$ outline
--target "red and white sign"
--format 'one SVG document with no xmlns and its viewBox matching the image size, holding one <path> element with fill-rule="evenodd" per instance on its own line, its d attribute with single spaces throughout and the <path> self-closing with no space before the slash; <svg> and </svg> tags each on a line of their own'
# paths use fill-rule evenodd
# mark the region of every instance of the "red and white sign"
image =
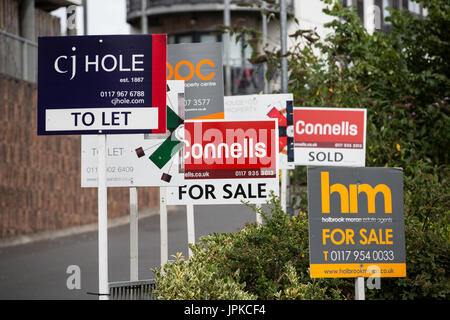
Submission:
<svg viewBox="0 0 450 320">
<path fill-rule="evenodd" d="M 212 121 L 210 122 L 186 122 L 184 128 L 184 137 L 185 141 L 184 156 L 185 179 L 233 179 L 267 177 L 272 178 L 276 176 L 277 145 L 275 137 L 276 124 L 272 121 Z"/>
<path fill-rule="evenodd" d="M 212 120 L 210 121 L 186 121 L 184 125 L 184 174 L 186 185 L 168 189 L 168 204 L 216 204 L 239 203 L 243 200 L 255 203 L 263 203 L 270 198 L 270 190 L 278 194 L 278 128 L 276 120 L 244 121 L 234 121 Z"/>
<path fill-rule="evenodd" d="M 295 164 L 300 165 L 318 165 L 341 166 L 365 166 L 366 128 L 366 109 L 322 108 L 316 108 L 298 107 L 294 109 L 294 142 Z"/>
</svg>

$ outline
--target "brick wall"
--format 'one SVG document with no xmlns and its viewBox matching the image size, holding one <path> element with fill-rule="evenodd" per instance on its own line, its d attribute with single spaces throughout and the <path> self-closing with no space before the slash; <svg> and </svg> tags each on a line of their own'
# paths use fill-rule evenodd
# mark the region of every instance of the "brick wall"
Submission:
<svg viewBox="0 0 450 320">
<path fill-rule="evenodd" d="M 0 74 L 0 238 L 4 238 L 92 223 L 97 222 L 97 189 L 93 188 L 86 189 L 80 187 L 81 147 L 81 136 L 37 136 L 37 88 L 35 84 Z M 108 217 L 113 218 L 129 214 L 129 188 L 108 188 Z M 157 188 L 138 188 L 140 210 L 159 204 L 159 193 Z"/>
</svg>

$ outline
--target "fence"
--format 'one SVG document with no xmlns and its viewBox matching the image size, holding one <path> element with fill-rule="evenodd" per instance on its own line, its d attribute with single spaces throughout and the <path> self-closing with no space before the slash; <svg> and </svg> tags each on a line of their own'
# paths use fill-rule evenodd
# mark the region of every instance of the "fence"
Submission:
<svg viewBox="0 0 450 320">
<path fill-rule="evenodd" d="M 32 82 L 37 82 L 37 43 L 2 30 L 0 30 L 0 72 L 17 78 Z"/>
<path fill-rule="evenodd" d="M 153 291 L 156 287 L 156 284 L 154 280 L 143 280 L 139 281 L 131 281 L 115 282 L 109 283 L 109 289 L 110 293 L 109 300 L 153 300 L 155 299 Z"/>
</svg>

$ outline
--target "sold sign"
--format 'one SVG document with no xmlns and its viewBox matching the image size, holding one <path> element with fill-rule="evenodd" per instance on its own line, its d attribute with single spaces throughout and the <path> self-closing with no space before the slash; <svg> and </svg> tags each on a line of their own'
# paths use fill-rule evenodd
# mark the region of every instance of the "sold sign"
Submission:
<svg viewBox="0 0 450 320">
<path fill-rule="evenodd" d="M 186 122 L 184 129 L 184 145 L 185 179 L 206 179 L 225 178 L 229 179 L 240 178 L 276 177 L 276 160 L 278 153 L 275 137 L 276 125 L 272 119 L 266 121 L 220 121 Z"/>
<path fill-rule="evenodd" d="M 294 109 L 294 152 L 295 164 L 300 165 L 320 165 L 343 166 L 365 166 L 366 115 L 366 109 L 342 108 L 316 108 L 300 107 Z"/>
</svg>

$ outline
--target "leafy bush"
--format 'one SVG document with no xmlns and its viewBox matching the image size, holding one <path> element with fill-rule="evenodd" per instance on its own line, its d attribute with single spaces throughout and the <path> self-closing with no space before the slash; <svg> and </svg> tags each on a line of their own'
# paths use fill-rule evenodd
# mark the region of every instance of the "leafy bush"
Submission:
<svg viewBox="0 0 450 320">
<path fill-rule="evenodd" d="M 246 224 L 239 232 L 208 235 L 201 238 L 199 242 L 190 246 L 194 256 L 186 261 L 179 254 L 160 270 L 154 270 L 156 277 L 157 295 L 159 299 L 181 299 L 185 300 L 208 299 L 275 299 L 279 300 L 296 299 L 354 299 L 354 279 L 311 279 L 309 275 L 308 224 L 306 212 L 301 211 L 295 216 L 289 216 L 281 210 L 279 199 L 273 197 L 268 205 L 269 213 L 253 206 L 254 210 L 261 214 L 263 221 L 262 226 L 255 223 Z M 382 278 L 381 290 L 366 290 L 367 299 L 448 299 L 450 295 L 450 284 L 446 269 L 450 262 L 450 249 L 448 240 L 449 225 L 440 223 L 448 218 L 448 213 L 444 219 L 428 216 L 422 218 L 410 209 L 416 199 L 408 192 L 405 196 L 406 215 L 405 220 L 407 270 L 407 278 Z M 435 197 L 448 204 L 448 188 L 434 184 L 433 187 L 442 187 Z M 407 179 L 406 184 L 418 184 Z M 417 210 L 427 209 L 426 206 Z"/>
<path fill-rule="evenodd" d="M 450 263 L 450 227 L 449 223 L 450 199 L 449 184 L 439 180 L 437 175 L 423 172 L 419 166 L 413 176 L 404 176 L 405 224 L 406 259 L 407 278 L 386 278 L 382 280 L 381 290 L 369 290 L 367 294 L 368 298 L 389 299 L 450 299 L 450 281 L 447 270 Z"/>
<path fill-rule="evenodd" d="M 163 271 L 156 271 L 157 292 L 162 299 L 274 299 L 344 299 L 352 296 L 352 283 L 344 280 L 328 280 L 320 279 L 311 281 L 308 271 L 309 264 L 308 243 L 308 226 L 305 212 L 300 212 L 298 216 L 290 217 L 281 210 L 279 200 L 273 197 L 268 206 L 270 212 L 266 213 L 261 208 L 254 208 L 262 215 L 264 223 L 260 226 L 255 223 L 246 224 L 244 228 L 235 233 L 214 234 L 201 238 L 199 242 L 190 246 L 194 256 L 185 262 L 175 261 L 164 266 Z M 232 292 L 226 293 L 231 288 Z"/>
<path fill-rule="evenodd" d="M 325 39 L 320 39 L 314 30 L 300 30 L 290 35 L 299 44 L 291 48 L 287 56 L 289 71 L 289 92 L 294 94 L 295 106 L 368 108 L 366 166 L 402 167 L 404 174 L 405 226 L 407 278 L 382 278 L 381 290 L 366 290 L 366 297 L 376 299 L 450 299 L 450 282 L 447 269 L 450 264 L 449 227 L 450 202 L 448 165 L 450 146 L 449 106 L 450 88 L 450 18 L 450 6 L 446 0 L 416 0 L 429 10 L 425 18 L 412 15 L 406 11 L 391 10 L 392 32 L 368 34 L 354 9 L 342 7 L 339 1 L 322 0 L 331 5 L 323 11 L 336 19 L 326 25 L 334 31 Z M 164 267 L 164 272 L 156 273 L 161 298 L 212 298 L 237 297 L 267 299 L 330 299 L 353 298 L 354 287 L 353 279 L 310 279 L 309 273 L 306 185 L 306 167 L 296 167 L 291 178 L 293 202 L 299 213 L 291 218 L 282 211 L 276 199 L 272 199 L 267 214 L 258 209 L 263 217 L 264 225 L 248 224 L 238 232 L 230 234 L 216 234 L 205 237 L 191 247 L 195 257 L 185 262 L 175 261 Z M 230 31 L 247 34 L 248 44 L 254 47 L 254 54 L 250 61 L 256 63 L 267 62 L 269 69 L 267 75 L 276 74 L 280 67 L 280 51 L 256 51 L 259 34 L 241 25 Z"/>
<path fill-rule="evenodd" d="M 154 293 L 157 299 L 176 300 L 251 300 L 256 297 L 248 293 L 243 290 L 244 284 L 240 284 L 235 277 L 230 276 L 226 277 L 218 277 L 218 266 L 203 259 L 208 258 L 207 250 L 196 250 L 195 256 L 186 261 L 179 252 L 175 257 L 176 259 L 165 264 L 162 269 L 155 269 L 156 281 L 156 289 Z"/>
<path fill-rule="evenodd" d="M 416 299 L 433 298 L 449 298 L 450 286 L 447 268 L 450 260 L 449 241 L 449 219 L 450 207 L 448 162 L 450 147 L 449 105 L 450 89 L 450 40 L 448 31 L 450 27 L 450 5 L 444 0 L 419 0 L 429 11 L 425 18 L 413 15 L 406 11 L 391 10 L 392 34 L 378 32 L 368 34 L 354 8 L 343 8 L 339 1 L 324 1 L 331 5 L 323 11 L 336 19 L 326 25 L 334 31 L 321 40 L 313 30 L 299 30 L 290 36 L 300 43 L 291 49 L 288 56 L 290 76 L 289 91 L 294 93 L 295 106 L 367 108 L 367 143 L 366 166 L 402 167 L 404 171 L 404 185 L 407 279 L 383 279 L 382 290 L 372 290 L 367 294 L 372 298 Z M 306 180 L 306 167 L 296 167 L 292 181 L 294 186 L 294 205 L 302 209 L 307 207 L 305 194 Z M 275 68 L 279 67 L 279 56 L 275 53 L 266 52 L 268 64 Z"/>
</svg>

